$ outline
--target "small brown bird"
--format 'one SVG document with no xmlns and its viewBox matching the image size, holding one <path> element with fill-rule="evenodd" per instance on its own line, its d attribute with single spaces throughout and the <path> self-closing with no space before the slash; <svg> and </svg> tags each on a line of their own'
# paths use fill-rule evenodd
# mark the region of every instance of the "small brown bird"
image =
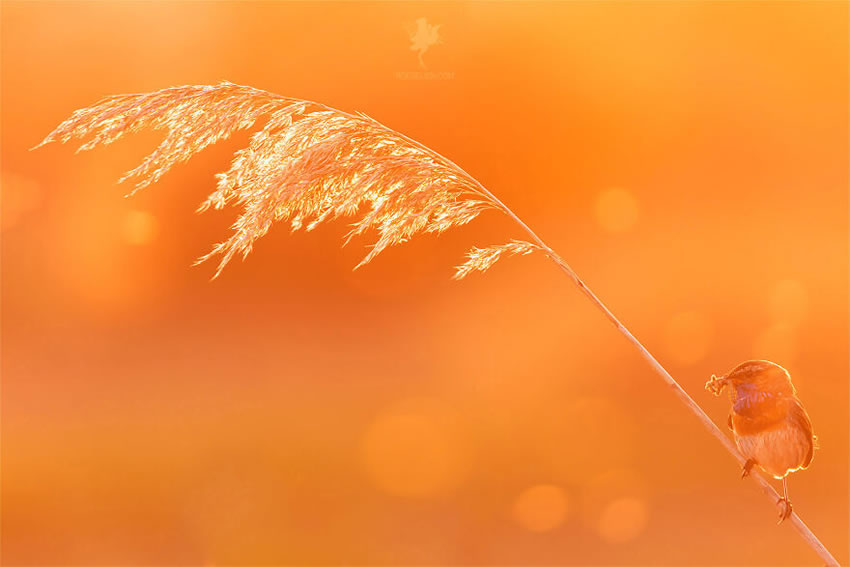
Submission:
<svg viewBox="0 0 850 567">
<path fill-rule="evenodd" d="M 788 498 L 787 475 L 792 472 L 807 468 L 812 460 L 816 442 L 809 416 L 797 396 L 789 374 L 784 368 L 770 361 L 758 360 L 741 363 L 725 375 L 720 377 L 712 376 L 704 387 L 718 397 L 726 386 L 730 386 L 729 396 L 732 404 L 728 422 L 738 449 L 747 459 L 742 471 L 742 478 L 748 475 L 754 464 L 775 478 L 783 481 L 784 497 L 777 502 L 780 506 L 779 524 L 792 514 L 792 507 Z"/>
</svg>

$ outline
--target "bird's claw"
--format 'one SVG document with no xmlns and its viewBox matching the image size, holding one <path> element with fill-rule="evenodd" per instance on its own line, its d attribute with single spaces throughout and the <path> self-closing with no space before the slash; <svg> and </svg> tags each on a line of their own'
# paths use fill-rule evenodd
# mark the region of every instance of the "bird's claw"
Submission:
<svg viewBox="0 0 850 567">
<path fill-rule="evenodd" d="M 752 468 L 756 463 L 756 461 L 752 459 L 747 459 L 742 468 L 741 477 L 742 479 L 746 477 L 750 474 Z"/>
<path fill-rule="evenodd" d="M 785 520 L 791 516 L 793 510 L 792 506 L 790 502 L 784 498 L 780 498 L 777 503 L 780 507 L 779 518 L 777 524 L 781 524 Z"/>
</svg>

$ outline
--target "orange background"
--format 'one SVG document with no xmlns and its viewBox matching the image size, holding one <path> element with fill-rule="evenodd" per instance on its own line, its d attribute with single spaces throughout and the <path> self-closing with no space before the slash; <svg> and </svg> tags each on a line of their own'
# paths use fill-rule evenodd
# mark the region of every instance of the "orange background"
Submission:
<svg viewBox="0 0 850 567">
<path fill-rule="evenodd" d="M 718 423 L 724 424 L 729 403 L 702 390 L 707 378 L 749 358 L 770 358 L 789 368 L 822 444 L 809 471 L 792 475 L 789 488 L 796 509 L 840 561 L 848 562 L 848 10 L 846 2 L 446 3 L 4 2 L 2 8 L 2 558 L 6 565 L 339 565 L 796 565 L 818 561 L 789 525 L 775 526 L 775 509 L 628 344 L 552 264 L 540 255 L 502 261 L 486 274 L 455 283 L 449 277 L 469 246 L 500 243 L 523 234 L 495 212 L 440 237 L 421 236 L 352 273 L 368 239 L 340 248 L 345 221 L 291 236 L 283 226 L 263 238 L 245 263 L 234 262 L 211 284 L 214 266 L 190 264 L 227 235 L 236 211 L 192 214 L 248 134 L 210 148 L 130 200 L 114 182 L 157 144 L 158 134 L 146 132 L 82 155 L 58 145 L 27 151 L 70 113 L 107 95 L 229 80 L 370 115 L 443 153 L 475 175 L 564 256 Z M 443 79 L 399 79 L 398 74 L 420 70 L 407 33 L 421 16 L 439 26 L 443 39 L 423 59 Z"/>
</svg>

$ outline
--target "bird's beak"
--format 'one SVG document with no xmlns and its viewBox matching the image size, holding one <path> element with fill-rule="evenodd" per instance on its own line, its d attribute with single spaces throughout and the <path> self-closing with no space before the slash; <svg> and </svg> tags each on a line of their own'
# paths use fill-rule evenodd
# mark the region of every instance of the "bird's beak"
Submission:
<svg viewBox="0 0 850 567">
<path fill-rule="evenodd" d="M 719 377 L 712 375 L 710 379 L 705 383 L 705 389 L 710 392 L 716 396 L 719 396 L 728 383 L 728 379 L 725 375 Z"/>
</svg>

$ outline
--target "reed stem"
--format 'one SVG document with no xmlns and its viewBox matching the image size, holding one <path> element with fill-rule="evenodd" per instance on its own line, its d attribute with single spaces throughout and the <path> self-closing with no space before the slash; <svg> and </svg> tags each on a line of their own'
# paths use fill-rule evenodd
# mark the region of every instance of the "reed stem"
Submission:
<svg viewBox="0 0 850 567">
<path fill-rule="evenodd" d="M 573 269 L 509 208 L 485 188 L 479 184 L 481 190 L 495 201 L 501 210 L 520 225 L 534 243 L 538 245 L 578 287 L 581 292 L 589 299 L 640 354 L 702 424 L 726 449 L 736 460 L 741 467 L 746 461 L 732 441 L 723 433 L 704 411 L 689 395 L 647 349 L 613 314 L 607 307 L 581 279 Z M 792 524 L 801 537 L 829 567 L 838 567 L 839 563 L 799 516 L 796 512 L 792 511 L 790 518 Z M 750 475 L 757 483 L 765 494 L 775 503 L 779 501 L 780 496 L 769 482 L 760 474 L 753 470 Z"/>
<path fill-rule="evenodd" d="M 236 222 L 237 233 L 200 260 L 219 253 L 224 255 L 219 272 L 235 252 L 249 253 L 253 241 L 266 233 L 273 219 L 291 218 L 295 229 L 304 217 L 317 216 L 311 227 L 335 212 L 335 216 L 350 214 L 364 201 L 372 202 L 372 215 L 360 221 L 356 234 L 369 227 L 379 230 L 380 239 L 363 264 L 386 246 L 406 241 L 414 231 L 439 232 L 472 219 L 479 210 L 452 208 L 461 197 L 473 192 L 510 217 L 528 234 L 534 246 L 544 252 L 623 335 L 705 427 L 741 465 L 746 461 L 731 441 L 631 332 L 620 322 L 565 261 L 496 196 L 454 162 L 418 142 L 361 114 L 351 114 L 317 103 L 287 98 L 254 88 L 224 82 L 214 86 L 184 86 L 151 93 L 111 97 L 75 113 L 47 136 L 39 146 L 52 141 L 65 142 L 94 132 L 96 137 L 79 148 L 87 149 L 116 140 L 125 133 L 142 127 L 169 128 L 169 134 L 154 153 L 126 176 L 140 176 L 139 188 L 155 181 L 174 164 L 182 162 L 211 143 L 252 125 L 259 115 L 277 112 L 277 129 L 296 128 L 296 134 L 286 138 L 266 130 L 254 135 L 249 153 L 239 152 L 228 174 L 220 174 L 219 188 L 201 207 L 220 207 L 237 196 L 245 211 Z M 375 182 L 375 172 L 359 166 L 370 158 L 388 159 L 384 148 L 389 141 L 404 149 L 417 148 L 394 158 L 412 160 L 416 166 L 438 171 L 431 180 L 412 182 L 405 190 L 425 193 L 424 204 L 407 204 L 390 215 L 379 216 L 380 203 L 406 178 L 396 179 L 382 195 L 379 189 L 388 185 Z M 332 191 L 314 179 L 319 196 L 304 197 L 306 185 L 295 182 L 317 164 L 324 164 L 320 171 L 327 175 L 327 162 L 340 159 L 333 144 L 324 148 L 325 142 L 341 137 L 338 130 L 323 128 L 321 123 L 304 118 L 304 109 L 311 105 L 334 117 L 336 126 L 351 135 L 358 135 L 365 119 L 381 134 L 376 142 L 361 141 L 363 153 L 352 153 L 350 144 L 345 144 L 347 159 L 339 167 L 349 173 L 348 177 L 335 176 Z M 790 521 L 801 536 L 828 566 L 840 565 L 795 512 Z M 274 168 L 269 165 L 280 160 L 248 160 L 253 152 L 287 155 L 299 162 L 299 168 Z M 370 178 L 375 194 L 369 197 L 351 190 L 354 174 L 359 172 Z M 751 475 L 768 496 L 778 503 L 779 495 L 765 478 L 754 471 Z M 298 106 L 302 122 L 293 122 L 292 114 L 282 115 L 292 103 Z M 450 217 L 439 222 L 429 218 L 435 206 Z M 262 195 L 251 187 L 259 183 L 268 190 Z M 313 155 L 305 150 L 301 145 L 321 148 Z M 219 113 L 230 119 L 225 121 L 214 119 Z M 455 179 L 454 172 L 460 173 L 465 179 Z M 289 182 L 287 192 L 279 188 Z M 425 219 L 426 227 L 416 221 Z M 424 161 L 419 151 L 429 157 Z M 269 197 L 272 186 L 276 192 Z"/>
<path fill-rule="evenodd" d="M 741 467 L 746 461 L 733 443 L 647 349 L 617 318 L 583 281 L 567 262 L 550 247 L 521 219 L 497 197 L 461 167 L 449 159 L 399 132 L 399 136 L 435 158 L 443 161 L 462 172 L 477 185 L 478 190 L 525 231 L 530 238 L 575 284 L 579 289 L 603 314 L 648 363 L 653 370 L 662 378 L 672 391 L 698 419 L 710 434 L 714 436 L 736 460 Z M 802 520 L 796 512 L 792 511 L 790 521 L 801 537 L 825 563 L 828 567 L 839 567 L 839 563 Z M 769 482 L 754 469 L 750 475 L 757 483 L 765 494 L 775 503 L 779 501 L 780 496 Z"/>
</svg>

